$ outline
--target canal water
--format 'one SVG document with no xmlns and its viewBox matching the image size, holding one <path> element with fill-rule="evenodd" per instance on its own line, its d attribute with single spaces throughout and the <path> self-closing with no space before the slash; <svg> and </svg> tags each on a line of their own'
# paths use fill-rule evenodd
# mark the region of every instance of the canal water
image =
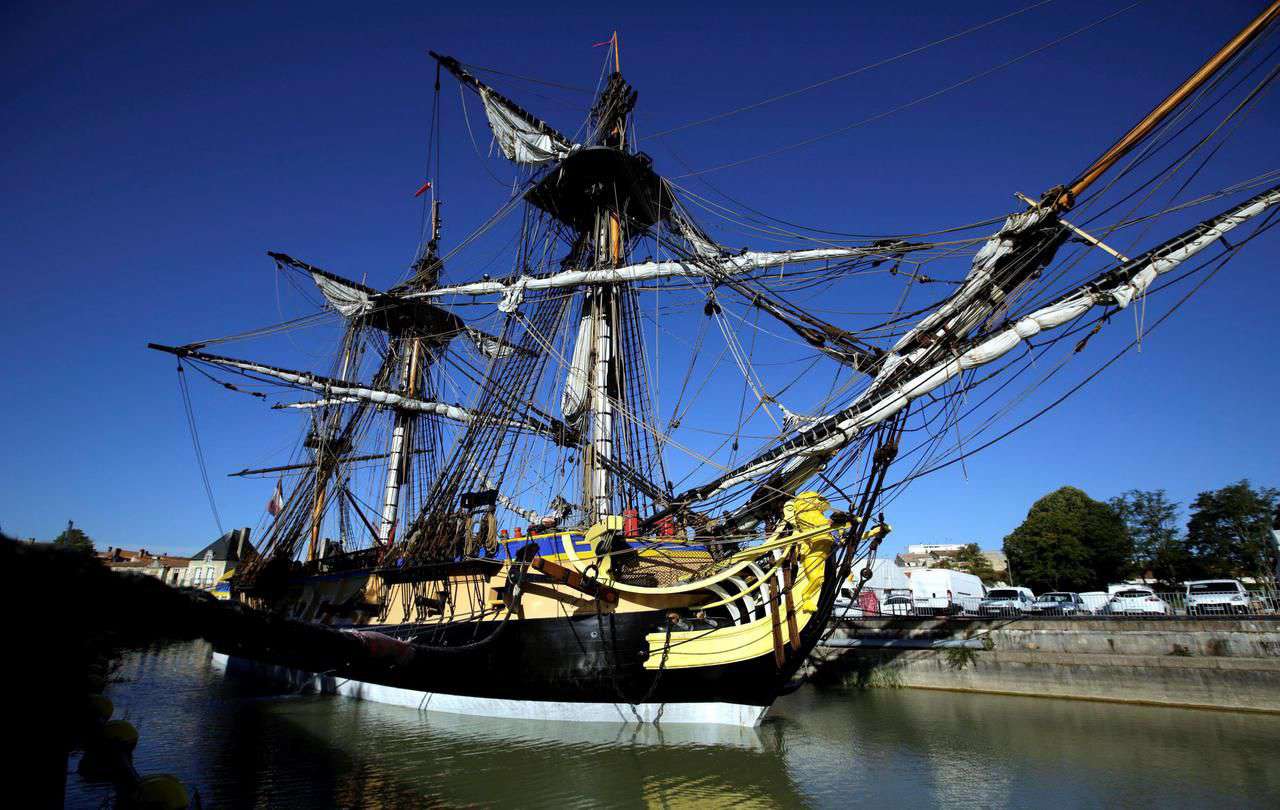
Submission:
<svg viewBox="0 0 1280 810">
<path fill-rule="evenodd" d="M 224 675 L 210 664 L 208 646 L 197 642 L 128 656 L 109 691 L 118 713 L 141 731 L 134 762 L 141 773 L 172 773 L 199 791 L 204 807 L 666 807 L 929 807 L 941 805 L 993 807 L 1231 807 L 1280 805 L 1280 717 L 1043 699 L 912 690 L 802 689 L 780 701 L 758 730 L 671 726 L 661 729 L 561 722 L 507 721 L 436 714 L 333 697 L 281 695 Z M 86 784 L 74 772 L 68 779 L 67 807 L 102 807 L 112 794 L 107 787 Z"/>
</svg>

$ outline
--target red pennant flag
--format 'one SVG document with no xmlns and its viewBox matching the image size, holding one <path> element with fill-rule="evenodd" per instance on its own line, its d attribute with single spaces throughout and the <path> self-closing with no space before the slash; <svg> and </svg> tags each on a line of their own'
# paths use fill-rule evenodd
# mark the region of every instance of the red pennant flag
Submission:
<svg viewBox="0 0 1280 810">
<path fill-rule="evenodd" d="M 277 516 L 282 512 L 284 505 L 282 486 L 282 482 L 278 481 L 274 494 L 267 504 L 267 511 L 273 516 Z"/>
<path fill-rule="evenodd" d="M 417 190 L 413 196 L 416 198 L 419 197 L 431 188 L 432 184 L 431 181 L 427 181 Z"/>
</svg>

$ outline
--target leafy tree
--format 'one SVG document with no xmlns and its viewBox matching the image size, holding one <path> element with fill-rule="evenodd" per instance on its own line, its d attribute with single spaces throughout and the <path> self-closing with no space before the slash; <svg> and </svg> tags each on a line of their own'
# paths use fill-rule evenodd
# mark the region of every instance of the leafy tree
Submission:
<svg viewBox="0 0 1280 810">
<path fill-rule="evenodd" d="M 1178 504 L 1169 500 L 1164 489 L 1148 491 L 1133 489 L 1111 500 L 1110 504 L 1124 522 L 1133 545 L 1133 569 L 1140 574 L 1148 574 L 1171 589 L 1175 589 L 1178 583 L 1201 575 L 1201 565 L 1188 548 L 1178 526 Z"/>
<path fill-rule="evenodd" d="M 1270 578 L 1274 572 L 1274 561 L 1270 541 L 1270 531 L 1274 512 L 1280 499 L 1280 491 L 1273 488 L 1255 489 L 1246 479 L 1214 491 L 1201 492 L 1191 506 L 1192 512 L 1187 525 L 1187 547 L 1199 564 L 1204 576 L 1223 577 L 1253 577 Z"/>
<path fill-rule="evenodd" d="M 93 542 L 84 531 L 74 526 L 73 521 L 68 521 L 67 528 L 53 541 L 54 545 L 80 551 L 87 554 L 92 554 L 94 550 Z"/>
<path fill-rule="evenodd" d="M 989 559 L 983 555 L 977 543 L 968 543 L 953 557 L 963 570 L 975 575 L 985 582 L 994 582 L 997 577 L 997 573 Z"/>
<path fill-rule="evenodd" d="M 1022 524 L 1004 539 L 1004 550 L 1009 560 L 1010 574 L 1034 590 L 1087 590 L 1121 579 L 1128 570 L 1132 553 L 1132 544 L 1119 514 L 1108 504 L 1091 499 L 1080 489 L 1067 486 L 1051 492 L 1034 503 Z"/>
</svg>

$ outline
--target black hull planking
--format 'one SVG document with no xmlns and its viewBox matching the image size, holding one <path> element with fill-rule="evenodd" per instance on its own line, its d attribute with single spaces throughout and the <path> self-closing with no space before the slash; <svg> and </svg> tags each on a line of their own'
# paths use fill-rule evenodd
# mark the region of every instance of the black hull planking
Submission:
<svg viewBox="0 0 1280 810">
<path fill-rule="evenodd" d="M 700 703 L 721 702 L 763 707 L 771 704 L 781 691 L 791 672 L 779 670 L 771 653 L 735 663 L 694 668 L 653 670 L 643 668 L 648 646 L 644 637 L 665 627 L 664 610 L 564 617 L 460 624 L 445 628 L 417 626 L 419 632 L 433 643 L 412 643 L 412 655 L 377 652 L 358 641 L 354 634 L 296 622 L 280 622 L 290 630 L 259 639 L 214 640 L 217 652 L 292 668 L 409 690 L 491 699 L 600 703 Z M 402 636 L 409 627 L 361 627 Z"/>
</svg>

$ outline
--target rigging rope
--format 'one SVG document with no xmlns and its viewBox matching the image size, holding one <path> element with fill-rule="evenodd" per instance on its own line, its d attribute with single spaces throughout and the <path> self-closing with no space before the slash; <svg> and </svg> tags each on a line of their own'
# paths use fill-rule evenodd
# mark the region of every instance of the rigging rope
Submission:
<svg viewBox="0 0 1280 810">
<path fill-rule="evenodd" d="M 179 359 L 177 364 L 178 380 L 193 447 L 196 457 L 207 499 L 220 536 L 225 533 L 215 501 L 200 440 L 182 361 Z"/>
<path fill-rule="evenodd" d="M 679 175 L 675 179 L 697 176 L 739 166 L 759 160 L 768 158 L 830 138 L 914 107 L 1012 66 L 1104 23 L 1142 4 L 1145 0 L 1137 1 L 1055 39 L 990 68 L 984 70 L 932 92 L 863 119 L 823 133 L 750 156 Z"/>
<path fill-rule="evenodd" d="M 650 134 L 649 138 L 661 138 L 677 132 L 721 120 L 840 81 L 901 60 L 937 46 L 942 45 L 1026 13 L 1053 2 L 1053 0 L 1041 0 L 1021 9 L 1003 15 L 942 38 L 829 78 L 740 107 Z"/>
</svg>

